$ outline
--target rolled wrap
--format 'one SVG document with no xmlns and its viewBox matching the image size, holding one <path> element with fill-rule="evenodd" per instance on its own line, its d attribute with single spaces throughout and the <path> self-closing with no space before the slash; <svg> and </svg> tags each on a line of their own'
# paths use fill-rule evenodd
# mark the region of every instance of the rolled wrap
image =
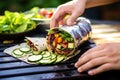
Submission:
<svg viewBox="0 0 120 80">
<path fill-rule="evenodd" d="M 71 26 L 63 25 L 65 26 L 57 27 L 55 28 L 50 30 L 47 35 L 46 37 L 46 41 L 47 49 L 51 52 L 55 52 L 59 54 L 61 54 L 70 55 L 74 53 L 74 52 L 78 47 L 78 46 L 89 39 L 90 39 L 91 35 L 91 30 L 92 32 L 90 21 L 88 19 L 81 17 L 83 18 L 78 18 L 75 24 Z"/>
<path fill-rule="evenodd" d="M 47 49 L 46 44 L 46 38 L 40 38 L 30 37 L 26 37 L 26 41 L 28 46 L 31 46 L 29 47 L 35 51 L 39 51 L 39 52 Z"/>
</svg>

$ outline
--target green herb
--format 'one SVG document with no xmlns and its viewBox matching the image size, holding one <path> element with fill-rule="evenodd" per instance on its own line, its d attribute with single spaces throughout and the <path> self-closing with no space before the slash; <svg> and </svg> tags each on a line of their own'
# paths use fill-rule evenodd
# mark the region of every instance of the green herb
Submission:
<svg viewBox="0 0 120 80">
<path fill-rule="evenodd" d="M 48 30 L 48 33 L 53 34 L 54 34 L 54 30 Z"/>
</svg>

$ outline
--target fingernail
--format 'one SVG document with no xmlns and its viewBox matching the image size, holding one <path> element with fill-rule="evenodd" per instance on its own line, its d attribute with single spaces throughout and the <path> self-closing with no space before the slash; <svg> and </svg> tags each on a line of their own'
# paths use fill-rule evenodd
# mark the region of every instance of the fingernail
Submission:
<svg viewBox="0 0 120 80">
<path fill-rule="evenodd" d="M 77 68 L 78 66 L 78 64 L 76 62 L 74 66 Z"/>
<path fill-rule="evenodd" d="M 88 71 L 89 76 L 90 75 L 94 75 L 94 72 L 92 71 Z"/>
<path fill-rule="evenodd" d="M 78 72 L 82 72 L 82 69 L 80 68 L 78 68 Z"/>
<path fill-rule="evenodd" d="M 67 21 L 67 25 L 73 25 L 73 21 L 69 19 Z"/>
</svg>

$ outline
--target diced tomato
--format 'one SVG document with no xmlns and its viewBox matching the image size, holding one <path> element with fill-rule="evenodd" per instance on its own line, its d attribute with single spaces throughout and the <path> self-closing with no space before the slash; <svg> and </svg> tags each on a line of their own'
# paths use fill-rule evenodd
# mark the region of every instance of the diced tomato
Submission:
<svg viewBox="0 0 120 80">
<path fill-rule="evenodd" d="M 65 48 L 69 47 L 68 46 L 68 45 L 69 44 L 65 43 L 61 45 Z"/>
<path fill-rule="evenodd" d="M 53 12 L 49 11 L 48 13 L 47 11 L 46 18 L 51 18 L 53 14 Z"/>
<path fill-rule="evenodd" d="M 64 39 L 62 42 L 63 43 L 65 43 L 63 44 L 67 43 Z"/>
<path fill-rule="evenodd" d="M 56 46 L 58 43 L 58 38 L 56 38 L 54 40 Z"/>
<path fill-rule="evenodd" d="M 39 14 L 45 16 L 47 14 L 47 10 L 43 8 L 42 8 L 39 13 L 41 13 Z"/>
</svg>

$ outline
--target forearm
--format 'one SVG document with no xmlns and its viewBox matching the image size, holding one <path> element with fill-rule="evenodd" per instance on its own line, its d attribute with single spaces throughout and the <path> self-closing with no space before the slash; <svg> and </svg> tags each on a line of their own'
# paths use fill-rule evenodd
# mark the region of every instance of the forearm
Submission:
<svg viewBox="0 0 120 80">
<path fill-rule="evenodd" d="M 86 8 L 88 8 L 98 6 L 105 5 L 117 2 L 119 2 L 120 0 L 87 0 L 86 3 Z"/>
</svg>

